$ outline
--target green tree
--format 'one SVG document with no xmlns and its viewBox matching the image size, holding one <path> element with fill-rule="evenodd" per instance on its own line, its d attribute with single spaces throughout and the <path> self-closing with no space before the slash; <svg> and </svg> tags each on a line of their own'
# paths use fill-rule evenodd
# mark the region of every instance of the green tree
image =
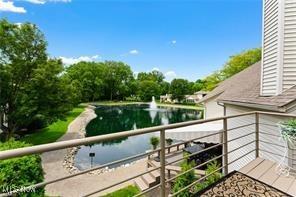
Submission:
<svg viewBox="0 0 296 197">
<path fill-rule="evenodd" d="M 221 72 L 222 80 L 224 80 L 243 70 L 248 67 L 252 65 L 261 60 L 261 49 L 259 48 L 254 48 L 256 49 L 251 49 L 230 57 L 230 58 L 226 63 L 222 69 Z"/>
<path fill-rule="evenodd" d="M 6 137 L 10 138 L 14 132 L 31 124 L 35 117 L 46 117 L 46 123 L 52 122 L 59 118 L 63 117 L 65 112 L 71 109 L 72 100 L 70 88 L 63 82 L 61 75 L 63 71 L 63 67 L 60 61 L 56 60 L 48 60 L 46 49 L 47 44 L 42 33 L 34 24 L 26 23 L 19 25 L 12 24 L 4 19 L 0 21 L 0 110 L 0 116 L 3 117 L 3 113 L 7 120 L 7 127 L 5 127 Z M 0 120 L 2 129 L 5 125 Z"/>
<path fill-rule="evenodd" d="M 177 99 L 179 101 L 177 102 L 182 102 L 183 98 L 184 100 L 185 95 L 189 93 L 190 91 L 189 87 L 189 83 L 188 80 L 184 79 L 174 79 L 171 83 L 170 89 L 172 96 L 173 99 Z"/>
<path fill-rule="evenodd" d="M 170 83 L 165 81 L 164 81 L 160 83 L 160 94 L 163 95 L 168 94 L 170 91 Z"/>
<path fill-rule="evenodd" d="M 221 75 L 219 71 L 215 71 L 214 73 L 210 75 L 205 78 L 205 90 L 210 91 L 217 87 L 220 82 L 223 81 L 221 77 Z"/>
<path fill-rule="evenodd" d="M 156 96 L 154 97 L 159 98 L 160 94 L 160 87 L 158 83 L 154 81 L 148 80 L 143 80 L 145 81 L 140 81 L 139 84 L 138 94 L 142 101 L 151 101 L 152 96 Z"/>
<path fill-rule="evenodd" d="M 130 84 L 133 80 L 133 73 L 128 65 L 121 62 L 110 61 L 106 61 L 105 64 L 107 68 L 104 81 L 105 81 L 106 92 L 110 95 L 109 99 L 112 100 L 115 98 L 117 98 L 121 99 L 127 96 L 129 96 L 129 86 Z"/>
<path fill-rule="evenodd" d="M 195 89 L 195 83 L 193 82 L 188 82 L 188 90 L 187 94 L 194 94 L 196 92 Z"/>
<path fill-rule="evenodd" d="M 70 83 L 78 93 L 81 102 L 85 102 L 110 99 L 110 100 L 117 99 L 123 99 L 134 94 L 135 94 L 137 85 L 134 78 L 131 70 L 129 66 L 121 62 L 109 61 L 104 62 L 80 62 L 76 64 L 70 66 L 67 70 L 65 77 L 69 79 Z"/>
<path fill-rule="evenodd" d="M 163 82 L 164 78 L 165 78 L 162 72 L 155 70 L 152 71 L 147 73 L 148 72 L 141 72 L 139 73 L 137 78 L 138 78 L 139 81 L 143 81 L 147 80 L 152 81 L 159 83 Z"/>
<path fill-rule="evenodd" d="M 205 83 L 205 87 L 203 89 L 207 90 L 211 90 L 215 88 L 219 83 L 236 74 L 250 66 L 257 62 L 261 60 L 261 49 L 259 48 L 254 48 L 256 49 L 252 49 L 244 51 L 236 55 L 231 56 L 222 69 L 214 72 L 214 73 L 208 76 L 204 79 Z"/>
<path fill-rule="evenodd" d="M 78 93 L 79 99 L 82 102 L 86 102 L 98 100 L 104 98 L 104 87 L 105 89 L 104 80 L 104 76 L 106 72 L 106 67 L 103 63 L 87 62 L 79 62 L 79 63 L 71 65 L 67 70 L 65 77 L 69 79 L 70 83 L 75 89 Z"/>
<path fill-rule="evenodd" d="M 206 85 L 205 87 L 205 80 L 199 79 L 197 80 L 196 80 L 193 86 L 194 92 L 197 92 L 202 90 L 205 89 Z"/>
</svg>

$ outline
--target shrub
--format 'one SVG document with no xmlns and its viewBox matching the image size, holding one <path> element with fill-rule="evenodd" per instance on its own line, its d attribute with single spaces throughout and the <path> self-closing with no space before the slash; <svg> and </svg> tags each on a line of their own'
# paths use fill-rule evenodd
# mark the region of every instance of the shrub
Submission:
<svg viewBox="0 0 296 197">
<path fill-rule="evenodd" d="M 175 193 L 187 186 L 196 180 L 196 178 L 195 173 L 193 168 L 194 166 L 194 162 L 188 162 L 185 158 L 181 165 L 181 173 L 182 173 L 189 170 L 191 171 L 188 172 L 178 177 L 175 182 L 172 189 L 173 193 Z M 186 189 L 188 190 L 183 191 L 176 195 L 178 197 L 188 197 L 192 196 L 190 189 Z M 192 170 L 190 170 L 191 168 Z"/>
<path fill-rule="evenodd" d="M 25 156 L 17 158 L 9 159 L 0 161 L 0 189 L 1 193 L 4 192 L 8 192 L 15 189 L 19 189 L 23 187 L 29 186 L 44 181 L 42 166 L 41 165 L 41 159 L 39 155 L 31 155 L 29 156 Z M 0 143 L 0 151 L 25 147 L 30 145 L 23 142 L 11 140 L 4 143 Z M 40 188 L 30 192 L 24 192 L 19 194 L 18 196 L 44 196 L 44 188 Z"/>
<path fill-rule="evenodd" d="M 37 116 L 33 117 L 31 122 L 27 127 L 28 131 L 33 131 L 44 128 L 47 126 L 46 117 L 42 115 L 35 115 Z"/>
<path fill-rule="evenodd" d="M 222 173 L 218 171 L 217 171 L 220 167 L 220 165 L 217 160 L 215 160 L 211 162 L 207 165 L 206 174 L 206 176 L 209 175 L 206 179 L 202 182 L 198 183 L 196 186 L 196 192 L 207 187 L 208 186 L 216 182 L 222 177 Z"/>
<path fill-rule="evenodd" d="M 154 136 L 150 138 L 150 143 L 155 151 L 155 149 L 156 149 L 159 144 L 159 138 Z"/>
<path fill-rule="evenodd" d="M 166 139 L 166 143 L 168 146 L 172 145 L 173 141 L 173 139 L 169 138 Z"/>
<path fill-rule="evenodd" d="M 289 141 L 290 140 L 296 140 L 296 119 L 292 119 L 284 122 L 281 122 L 279 125 L 281 130 L 281 134 L 284 139 Z"/>
</svg>

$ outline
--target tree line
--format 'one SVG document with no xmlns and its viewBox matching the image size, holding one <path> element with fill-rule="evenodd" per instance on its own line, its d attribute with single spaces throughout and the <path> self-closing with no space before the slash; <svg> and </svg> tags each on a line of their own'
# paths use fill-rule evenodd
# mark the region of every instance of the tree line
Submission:
<svg viewBox="0 0 296 197">
<path fill-rule="evenodd" d="M 89 102 L 101 100 L 119 100 L 142 101 L 151 101 L 152 96 L 159 97 L 164 94 L 172 93 L 176 98 L 180 98 L 186 94 L 193 94 L 194 92 L 200 90 L 195 87 L 195 83 L 184 79 L 175 79 L 170 83 L 166 81 L 163 73 L 156 70 L 149 72 L 141 72 L 136 75 L 134 74 L 129 65 L 122 62 L 110 61 L 106 61 L 104 62 L 80 62 L 72 65 L 67 68 L 63 76 L 69 81 L 71 86 L 75 89 L 79 102 Z"/>
<path fill-rule="evenodd" d="M 261 56 L 260 49 L 253 49 L 231 57 L 222 69 L 203 79 L 199 79 L 194 82 L 191 82 L 185 79 L 175 79 L 170 82 L 165 81 L 164 73 L 154 70 L 150 72 L 142 72 L 135 75 L 130 66 L 122 62 L 115 61 L 95 62 L 81 62 L 65 67 L 60 59 L 52 58 L 48 55 L 47 48 L 47 43 L 43 33 L 34 24 L 26 23 L 19 25 L 11 23 L 3 18 L 0 22 L 0 128 L 5 134 L 5 138 L 10 138 L 17 131 L 26 130 L 30 130 L 42 127 L 65 117 L 66 113 L 79 103 L 84 102 L 91 102 L 101 100 L 119 100 L 142 101 L 150 101 L 152 96 L 158 97 L 168 93 L 174 98 L 182 101 L 184 95 L 193 93 L 201 90 L 211 90 L 215 87 L 222 81 L 256 62 L 260 60 Z"/>
</svg>

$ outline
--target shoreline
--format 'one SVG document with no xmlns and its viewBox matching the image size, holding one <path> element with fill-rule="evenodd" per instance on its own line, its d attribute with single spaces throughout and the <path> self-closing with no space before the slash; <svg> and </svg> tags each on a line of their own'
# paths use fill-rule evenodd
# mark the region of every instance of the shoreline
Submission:
<svg viewBox="0 0 296 197">
<path fill-rule="evenodd" d="M 150 102 L 145 102 L 121 101 L 99 101 L 97 102 L 93 102 L 85 103 L 83 104 L 90 105 L 100 105 L 111 106 L 128 105 L 132 105 L 139 104 L 137 105 L 143 104 L 147 104 L 148 106 Z M 157 106 L 164 107 L 181 108 L 186 109 L 192 109 L 202 111 L 204 110 L 204 108 L 200 106 L 192 105 L 172 104 L 174 103 L 161 103 L 157 101 L 157 103 L 156 101 Z"/>
<path fill-rule="evenodd" d="M 99 190 L 97 189 L 107 187 L 117 182 L 122 181 L 126 179 L 126 174 L 133 176 L 142 173 L 146 170 L 146 161 L 145 158 L 125 165 L 110 169 L 104 169 L 103 173 L 95 173 L 91 172 L 82 174 L 69 179 L 47 184 L 45 187 L 46 196 L 55 196 L 76 197 L 85 195 L 85 191 Z M 75 149 L 68 149 L 63 149 L 47 152 L 41 154 L 42 166 L 44 173 L 44 181 L 51 181 L 61 177 L 69 176 L 78 170 L 71 166 L 74 162 L 75 155 L 71 156 L 69 154 L 75 153 Z M 83 112 L 73 121 L 69 124 L 67 132 L 57 141 L 64 141 L 82 138 L 87 122 L 95 117 L 94 106 L 87 106 Z M 106 194 L 134 183 L 133 179 L 98 193 L 98 195 Z M 70 163 L 65 164 L 65 159 Z M 68 170 L 66 167 L 68 164 Z"/>
<path fill-rule="evenodd" d="M 85 170 L 81 170 L 75 166 L 75 157 L 81 146 L 77 146 L 79 147 L 68 148 L 63 161 L 63 167 L 71 174 L 78 173 L 83 171 Z M 82 125 L 81 123 L 80 128 L 77 132 L 78 136 L 74 139 L 78 139 L 85 138 L 86 132 L 85 128 L 90 121 L 97 117 L 97 116 L 94 111 L 95 107 L 96 106 L 88 105 L 83 113 L 86 112 L 87 115 L 84 117 L 84 120 L 82 120 Z M 137 160 L 123 164 L 119 166 L 111 168 L 107 167 L 106 167 L 88 172 L 87 174 L 101 174 L 107 172 L 111 172 L 117 170 L 121 168 L 125 168 L 135 164 L 142 161 L 143 160 L 145 160 L 145 158 L 139 158 Z M 89 111 L 86 110 L 89 109 Z"/>
<path fill-rule="evenodd" d="M 85 130 L 88 123 L 92 120 L 97 117 L 97 116 L 94 111 L 95 107 L 91 105 L 88 105 L 85 109 L 85 111 L 81 114 L 85 115 L 81 121 L 80 122 L 81 124 L 79 125 L 80 127 L 77 132 L 76 138 L 74 139 L 78 139 L 85 138 L 86 132 L 86 130 Z M 80 148 L 80 146 L 76 147 L 68 148 L 65 155 L 64 154 L 63 167 L 71 174 L 81 172 L 74 164 L 75 164 L 75 157 L 77 153 Z M 70 124 L 68 129 L 69 131 L 70 129 Z M 68 132 L 67 130 L 66 134 Z"/>
</svg>

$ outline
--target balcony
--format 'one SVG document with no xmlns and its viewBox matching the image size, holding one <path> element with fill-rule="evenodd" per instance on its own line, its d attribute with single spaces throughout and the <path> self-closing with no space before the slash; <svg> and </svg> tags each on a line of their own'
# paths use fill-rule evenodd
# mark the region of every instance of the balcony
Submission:
<svg viewBox="0 0 296 197">
<path fill-rule="evenodd" d="M 221 184 L 227 184 L 229 180 L 233 181 L 248 180 L 248 184 L 243 186 L 245 190 L 249 190 L 261 188 L 267 188 L 268 192 L 278 192 L 279 196 L 296 196 L 296 178 L 292 169 L 288 175 L 286 168 L 279 168 L 279 161 L 282 167 L 295 166 L 296 157 L 290 149 L 288 154 L 284 154 L 287 147 L 280 139 L 277 123 L 281 120 L 296 118 L 296 115 L 265 112 L 249 112 L 204 120 L 199 120 L 136 130 L 73 140 L 59 142 L 0 152 L 0 160 L 9 159 L 32 154 L 56 154 L 60 151 L 65 151 L 72 148 L 119 138 L 158 132 L 160 139 L 160 147 L 155 150 L 98 166 L 74 173 L 66 173 L 45 174 L 45 181 L 31 186 L 33 188 L 45 187 L 49 195 L 70 196 L 100 196 L 131 184 L 136 184 L 141 192 L 135 196 L 178 196 L 189 189 L 193 196 L 209 196 L 209 192 L 217 191 Z M 215 122 L 220 122 L 223 126 L 223 130 L 205 135 L 204 131 L 201 136 L 195 137 L 190 140 L 180 142 L 170 145 L 166 145 L 165 140 L 167 131 L 172 129 Z M 193 171 L 197 178 L 191 183 L 178 190 L 173 192 L 172 187 L 178 177 Z M 103 173 L 98 175 L 92 172 L 117 164 L 136 159 L 142 160 L 126 168 Z M 218 182 L 200 190 L 192 190 L 198 183 L 202 183 L 209 177 L 219 171 L 223 176 Z M 204 143 L 214 135 L 221 141 L 199 150 L 188 147 L 193 147 L 200 143 Z M 221 153 L 205 161 L 199 158 L 202 154 L 217 148 L 221 147 Z M 181 169 L 180 164 L 185 159 L 198 160 L 192 168 L 185 171 Z M 208 174 L 203 168 L 213 161 L 220 161 L 221 165 L 214 171 Z M 54 168 L 58 165 L 62 165 L 63 161 L 54 161 L 47 159 L 45 168 Z M 20 192 L 20 190 L 15 190 L 8 193 L 2 193 L 1 196 L 10 196 Z M 229 185 L 228 191 L 236 191 L 235 184 Z M 188 154 L 183 154 L 185 150 Z M 282 169 L 282 173 L 278 173 Z"/>
</svg>

